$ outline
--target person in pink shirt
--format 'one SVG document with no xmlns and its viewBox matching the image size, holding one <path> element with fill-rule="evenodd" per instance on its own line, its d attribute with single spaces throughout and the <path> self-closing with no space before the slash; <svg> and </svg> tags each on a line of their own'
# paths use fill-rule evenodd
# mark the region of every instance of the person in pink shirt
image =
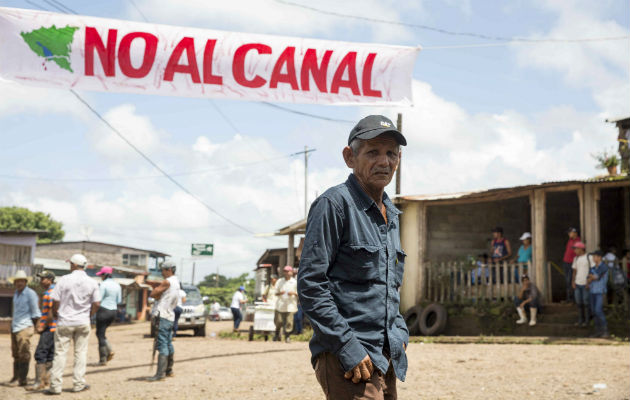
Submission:
<svg viewBox="0 0 630 400">
<path fill-rule="evenodd" d="M 567 242 L 565 251 L 563 259 L 563 268 L 565 280 L 566 296 L 566 302 L 574 302 L 573 287 L 572 289 L 573 279 L 573 272 L 572 265 L 574 260 L 576 256 L 574 249 L 576 243 L 581 242 L 577 229 L 572 227 L 567 230 L 567 233 L 569 238 Z"/>
</svg>

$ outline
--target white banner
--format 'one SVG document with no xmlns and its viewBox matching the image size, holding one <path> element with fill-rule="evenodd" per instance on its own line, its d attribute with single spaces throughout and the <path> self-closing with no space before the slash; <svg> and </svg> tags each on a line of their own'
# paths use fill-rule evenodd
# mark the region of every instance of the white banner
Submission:
<svg viewBox="0 0 630 400">
<path fill-rule="evenodd" d="M 411 81 L 413 66 L 420 48 L 330 41 L 179 27 L 0 7 L 0 78 L 20 83 L 60 88 L 179 96 L 221 98 L 298 103 L 391 105 L 411 103 Z"/>
</svg>

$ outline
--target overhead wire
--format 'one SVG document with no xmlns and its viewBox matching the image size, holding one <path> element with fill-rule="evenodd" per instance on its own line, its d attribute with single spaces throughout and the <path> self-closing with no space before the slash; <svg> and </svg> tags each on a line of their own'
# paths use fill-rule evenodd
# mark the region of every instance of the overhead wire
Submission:
<svg viewBox="0 0 630 400">
<path fill-rule="evenodd" d="M 282 4 L 307 10 L 321 14 L 382 24 L 395 25 L 431 31 L 446 35 L 457 36 L 464 36 L 488 40 L 515 42 L 578 42 L 601 41 L 626 40 L 630 38 L 630 35 L 623 36 L 584 38 L 571 39 L 565 38 L 535 38 L 513 37 L 496 36 L 472 32 L 463 32 L 453 31 L 433 26 L 376 18 L 355 15 L 326 10 L 315 7 L 286 0 L 273 0 L 276 2 Z"/>
<path fill-rule="evenodd" d="M 287 112 L 299 115 L 322 120 L 333 122 L 347 123 L 354 124 L 356 121 L 347 120 L 328 117 L 324 116 L 300 111 L 291 109 L 287 107 L 282 106 L 268 102 L 260 102 L 260 103 L 273 108 L 281 110 Z"/>
<path fill-rule="evenodd" d="M 129 0 L 129 1 L 137 12 L 138 12 L 145 22 L 149 22 L 149 21 L 142 11 L 140 9 L 133 0 Z"/>
</svg>

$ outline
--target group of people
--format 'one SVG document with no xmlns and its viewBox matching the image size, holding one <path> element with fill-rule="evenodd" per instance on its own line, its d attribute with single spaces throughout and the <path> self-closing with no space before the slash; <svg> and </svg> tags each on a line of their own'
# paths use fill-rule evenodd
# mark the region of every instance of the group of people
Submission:
<svg viewBox="0 0 630 400">
<path fill-rule="evenodd" d="M 16 289 L 13 298 L 13 317 L 11 327 L 11 339 L 13 362 L 13 376 L 9 382 L 8 386 L 24 386 L 28 390 L 40 390 L 48 387 L 47 394 L 60 395 L 63 381 L 62 377 L 67 355 L 72 343 L 74 347 L 73 393 L 90 389 L 85 380 L 88 343 L 91 326 L 91 318 L 96 315 L 96 332 L 99 344 L 99 364 L 104 365 L 113 358 L 114 354 L 111 344 L 107 341 L 106 334 L 107 327 L 114 321 L 118 305 L 121 301 L 121 286 L 112 279 L 113 269 L 105 266 L 96 274 L 102 277 L 100 285 L 86 274 L 87 259 L 82 254 L 74 254 L 69 260 L 71 273 L 58 278 L 50 271 L 44 271 L 38 274 L 39 284 L 43 292 L 41 299 L 41 307 L 36 291 L 28 286 L 32 279 L 23 271 L 18 271 L 10 280 Z M 27 381 L 30 363 L 30 341 L 35 331 L 40 335 L 38 344 L 34 355 L 36 376 L 34 383 L 28 386 Z"/>
<path fill-rule="evenodd" d="M 301 310 L 299 303 L 297 291 L 297 280 L 295 279 L 292 266 L 287 265 L 283 269 L 283 277 L 279 279 L 274 275 L 271 276 L 270 282 L 264 291 L 262 300 L 274 306 L 274 322 L 276 330 L 273 341 L 281 341 L 281 334 L 284 335 L 285 342 L 289 343 L 291 334 L 295 332 L 297 334 L 301 333 L 301 315 L 297 315 Z"/>
</svg>

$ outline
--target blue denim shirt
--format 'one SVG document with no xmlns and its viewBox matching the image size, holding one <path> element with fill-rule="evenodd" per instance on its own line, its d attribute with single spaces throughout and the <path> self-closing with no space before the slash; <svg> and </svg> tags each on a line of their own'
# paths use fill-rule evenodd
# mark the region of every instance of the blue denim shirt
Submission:
<svg viewBox="0 0 630 400">
<path fill-rule="evenodd" d="M 28 287 L 25 287 L 21 293 L 16 290 L 13 297 L 13 314 L 11 328 L 12 333 L 16 333 L 33 325 L 32 319 L 41 318 L 41 314 L 38 303 L 38 297 L 35 291 Z"/>
<path fill-rule="evenodd" d="M 589 273 L 595 275 L 597 280 L 591 281 L 589 284 L 589 292 L 592 294 L 603 294 L 607 293 L 608 271 L 608 265 L 602 261 L 599 265 L 591 268 Z"/>
<path fill-rule="evenodd" d="M 402 250 L 399 235 L 399 211 L 384 193 L 383 202 L 386 207 L 387 224 L 375 202 L 361 188 L 355 176 L 351 174 L 346 182 L 328 190 L 315 201 L 311 207 L 307 221 L 305 238 L 298 276 L 298 292 L 301 305 L 312 324 L 314 332 L 310 345 L 313 367 L 320 352 L 328 352 L 337 356 L 344 371 L 349 371 L 368 354 L 376 368 L 385 374 L 390 364 L 384 353 L 389 353 L 396 376 L 404 382 L 407 368 L 407 359 L 403 345 L 407 345 L 409 337 L 405 322 L 399 311 L 400 298 L 399 289 L 402 283 L 405 254 Z M 389 343 L 389 348 L 384 349 L 385 343 Z"/>
</svg>

